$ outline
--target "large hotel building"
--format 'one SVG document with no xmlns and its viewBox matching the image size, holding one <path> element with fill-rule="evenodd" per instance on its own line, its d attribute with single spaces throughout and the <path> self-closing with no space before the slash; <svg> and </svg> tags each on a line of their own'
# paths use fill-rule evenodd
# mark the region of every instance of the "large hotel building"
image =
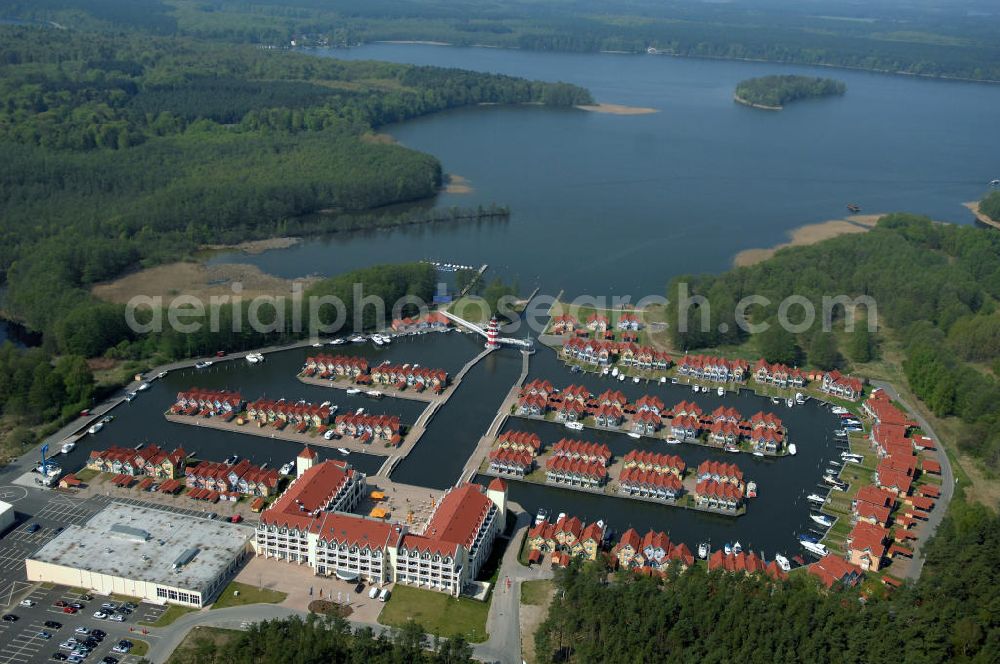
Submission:
<svg viewBox="0 0 1000 664">
<path fill-rule="evenodd" d="M 310 566 L 317 575 L 334 576 L 346 580 L 363 579 L 376 584 L 399 583 L 460 595 L 468 582 L 473 581 L 490 553 L 495 537 L 504 527 L 506 504 L 506 485 L 497 478 L 485 489 L 477 484 L 465 484 L 449 490 L 438 503 L 422 533 L 410 532 L 408 526 L 348 513 L 364 498 L 366 487 L 365 476 L 342 461 L 316 462 L 316 453 L 307 447 L 297 458 L 297 477 L 273 505 L 262 514 L 255 538 L 256 555 Z"/>
</svg>

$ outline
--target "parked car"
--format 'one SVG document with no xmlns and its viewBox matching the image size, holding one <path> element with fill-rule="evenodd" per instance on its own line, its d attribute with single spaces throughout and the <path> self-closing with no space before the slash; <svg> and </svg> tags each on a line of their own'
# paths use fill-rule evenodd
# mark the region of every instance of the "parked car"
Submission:
<svg viewBox="0 0 1000 664">
<path fill-rule="evenodd" d="M 101 605 L 101 609 L 115 610 L 118 608 L 118 604 L 113 602 L 106 602 Z"/>
<path fill-rule="evenodd" d="M 78 610 L 81 610 L 85 608 L 85 604 L 78 602 L 72 602 L 67 605 Z"/>
<path fill-rule="evenodd" d="M 36 523 L 30 523 L 26 528 L 26 532 L 30 534 L 37 532 L 42 527 Z"/>
<path fill-rule="evenodd" d="M 378 586 L 374 585 L 372 585 L 368 595 L 370 599 L 374 599 L 378 596 L 379 592 L 379 590 Z"/>
<path fill-rule="evenodd" d="M 359 581 L 355 587 L 354 589 L 355 593 L 359 594 L 363 592 L 365 588 L 365 586 L 364 582 Z"/>
<path fill-rule="evenodd" d="M 239 514 L 234 514 L 229 520 L 233 523 L 240 523 L 243 519 L 243 517 Z"/>
<path fill-rule="evenodd" d="M 93 600 L 93 596 L 89 594 L 83 594 L 79 596 L 79 600 L 82 601 L 89 601 Z"/>
<path fill-rule="evenodd" d="M 52 638 L 52 634 L 46 631 L 41 631 L 35 635 L 38 639 L 39 638 L 47 640 Z"/>
<path fill-rule="evenodd" d="M 61 600 L 56 600 L 53 604 L 53 606 L 58 607 L 66 607 L 68 603 L 64 600 L 59 599 Z"/>
<path fill-rule="evenodd" d="M 66 661 L 67 659 L 67 655 L 63 653 L 59 652 L 56 652 L 51 655 L 51 659 L 59 661 Z"/>
<path fill-rule="evenodd" d="M 382 602 L 387 602 L 391 594 L 390 590 L 388 588 L 384 588 L 380 593 L 378 599 Z"/>
<path fill-rule="evenodd" d="M 59 644 L 59 648 L 63 650 L 68 650 L 72 651 L 76 646 L 75 639 L 73 642 L 65 641 Z"/>
<path fill-rule="evenodd" d="M 104 612 L 99 610 L 93 614 L 93 618 L 102 620 L 108 618 L 108 614 L 104 613 Z"/>
<path fill-rule="evenodd" d="M 62 612 L 66 614 L 75 614 L 79 611 L 75 608 L 70 606 L 65 606 L 62 608 Z"/>
<path fill-rule="evenodd" d="M 138 604 L 131 602 L 126 602 L 123 606 L 128 609 L 133 611 L 138 608 Z"/>
<path fill-rule="evenodd" d="M 59 629 L 62 627 L 62 623 L 56 621 L 48 620 L 44 622 L 44 627 L 52 629 Z"/>
<path fill-rule="evenodd" d="M 113 615 L 108 619 L 114 622 L 124 622 L 125 620 L 125 616 L 119 613 L 117 613 Z"/>
<path fill-rule="evenodd" d="M 29 599 L 24 599 L 19 602 L 19 606 L 24 607 L 30 607 L 28 608 L 35 606 L 35 602 Z"/>
<path fill-rule="evenodd" d="M 79 626 L 74 630 L 76 634 L 85 635 L 89 635 L 91 631 L 87 628 L 83 626 Z"/>
<path fill-rule="evenodd" d="M 4 614 L 2 617 L 2 621 L 11 623 L 16 622 L 20 619 L 16 614 Z"/>
<path fill-rule="evenodd" d="M 106 636 L 105 632 L 99 629 L 92 629 L 90 636 L 96 639 L 101 640 Z"/>
<path fill-rule="evenodd" d="M 118 664 L 119 660 L 116 658 L 109 655 L 105 657 L 101 660 L 102 664 Z"/>
<path fill-rule="evenodd" d="M 81 664 L 84 662 L 84 658 L 78 654 L 74 653 L 67 656 L 67 662 L 70 664 Z"/>
</svg>

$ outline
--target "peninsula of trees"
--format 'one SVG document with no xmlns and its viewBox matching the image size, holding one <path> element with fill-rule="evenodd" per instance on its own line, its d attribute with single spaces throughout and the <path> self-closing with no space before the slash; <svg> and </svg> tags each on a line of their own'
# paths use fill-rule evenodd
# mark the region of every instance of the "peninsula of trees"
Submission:
<svg viewBox="0 0 1000 664">
<path fill-rule="evenodd" d="M 847 85 L 833 79 L 792 75 L 772 75 L 744 80 L 737 85 L 734 97 L 737 102 L 757 108 L 772 110 L 780 110 L 788 103 L 802 99 L 839 95 L 844 95 Z"/>
<path fill-rule="evenodd" d="M 186 258 L 202 244 L 223 244 L 310 230 L 302 215 L 328 209 L 351 217 L 350 225 L 375 224 L 364 215 L 379 207 L 433 196 L 441 183 L 441 167 L 435 157 L 369 137 L 381 125 L 463 105 L 537 103 L 561 107 L 593 102 L 588 92 L 577 86 L 459 70 L 366 61 L 343 61 L 280 50 L 180 37 L 155 37 L 135 30 L 113 33 L 0 25 L 0 193 L 0 281 L 5 287 L 4 314 L 45 335 L 49 349 L 96 356 L 124 341 L 120 324 L 104 325 L 117 314 L 89 296 L 93 284 L 116 277 L 125 270 Z M 316 230 L 336 226 L 328 214 L 314 224 Z"/>
</svg>

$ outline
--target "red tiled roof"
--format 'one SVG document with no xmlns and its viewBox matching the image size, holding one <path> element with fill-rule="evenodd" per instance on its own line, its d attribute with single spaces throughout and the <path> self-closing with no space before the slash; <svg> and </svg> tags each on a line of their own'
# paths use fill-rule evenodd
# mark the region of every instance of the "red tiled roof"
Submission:
<svg viewBox="0 0 1000 664">
<path fill-rule="evenodd" d="M 356 472 L 344 461 L 326 461 L 315 465 L 293 481 L 286 491 L 260 516 L 263 523 L 278 525 L 286 525 L 303 529 L 313 527 L 315 519 L 311 514 L 326 504 L 339 489 Z"/>
<path fill-rule="evenodd" d="M 743 474 L 739 467 L 733 464 L 709 460 L 707 460 L 698 465 L 697 472 L 698 476 L 707 475 L 717 476 L 725 478 L 733 478 L 739 481 L 743 480 Z"/>
<path fill-rule="evenodd" d="M 888 537 L 888 530 L 882 527 L 863 521 L 858 521 L 848 535 L 849 546 L 852 550 L 861 551 L 869 551 L 876 556 L 881 557 L 885 550 L 884 540 Z"/>
<path fill-rule="evenodd" d="M 389 546 L 397 546 L 399 541 L 402 536 L 400 527 L 382 520 L 371 519 L 356 515 L 333 512 L 323 513 L 319 526 L 315 529 L 320 538 L 339 543 L 361 547 L 367 546 L 380 549 Z"/>
<path fill-rule="evenodd" d="M 663 454 L 655 453 L 650 451 L 634 449 L 627 453 L 623 459 L 625 464 L 632 462 L 640 464 L 646 464 L 668 468 L 675 468 L 682 474 L 686 467 L 685 463 L 678 455 Z"/>
<path fill-rule="evenodd" d="M 495 478 L 488 484 L 488 490 L 495 491 L 507 491 L 507 485 L 505 481 L 500 478 Z"/>
<path fill-rule="evenodd" d="M 303 449 L 298 455 L 298 458 L 309 459 L 318 459 L 318 453 L 309 446 L 307 444 Z"/>
<path fill-rule="evenodd" d="M 853 578 L 852 586 L 860 579 L 863 573 L 861 568 L 848 562 L 839 556 L 829 554 L 808 567 L 808 573 L 818 577 L 825 587 L 830 588 L 837 582 Z"/>
<path fill-rule="evenodd" d="M 461 544 L 467 548 L 471 547 L 480 526 L 487 516 L 493 503 L 485 494 L 481 485 L 468 483 L 460 487 L 450 490 L 442 499 L 434 513 L 424 533 L 425 537 Z"/>
</svg>

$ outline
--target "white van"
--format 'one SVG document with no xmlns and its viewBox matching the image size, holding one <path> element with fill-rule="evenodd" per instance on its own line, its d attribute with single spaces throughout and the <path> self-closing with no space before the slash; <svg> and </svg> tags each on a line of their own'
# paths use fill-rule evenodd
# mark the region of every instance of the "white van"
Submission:
<svg viewBox="0 0 1000 664">
<path fill-rule="evenodd" d="M 384 588 L 379 595 L 378 599 L 382 602 L 386 602 L 390 596 L 390 591 L 388 588 Z"/>
<path fill-rule="evenodd" d="M 373 584 L 369 592 L 369 598 L 371 599 L 375 599 L 379 594 L 379 590 L 378 586 L 374 585 Z"/>
</svg>

